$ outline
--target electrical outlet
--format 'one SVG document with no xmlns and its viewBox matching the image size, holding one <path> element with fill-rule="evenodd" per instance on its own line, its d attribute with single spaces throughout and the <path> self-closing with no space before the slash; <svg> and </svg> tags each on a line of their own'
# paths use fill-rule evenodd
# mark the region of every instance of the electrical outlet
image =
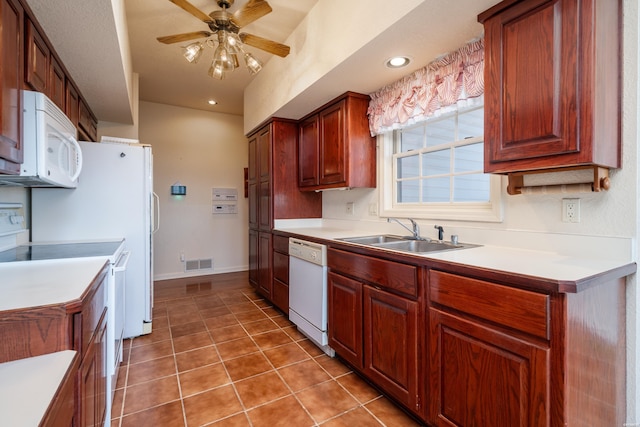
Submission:
<svg viewBox="0 0 640 427">
<path fill-rule="evenodd" d="M 580 199 L 575 199 L 562 199 L 562 221 L 572 223 L 580 223 Z"/>
<path fill-rule="evenodd" d="M 180 260 L 181 262 L 185 262 L 185 256 L 184 251 L 181 251 L 180 254 Z"/>
<path fill-rule="evenodd" d="M 349 215 L 354 215 L 354 202 L 347 202 L 346 205 L 346 213 Z"/>
</svg>

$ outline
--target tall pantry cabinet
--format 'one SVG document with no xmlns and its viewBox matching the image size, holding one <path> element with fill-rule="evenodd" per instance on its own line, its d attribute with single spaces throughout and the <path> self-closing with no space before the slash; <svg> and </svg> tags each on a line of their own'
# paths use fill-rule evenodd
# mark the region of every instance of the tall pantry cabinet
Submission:
<svg viewBox="0 0 640 427">
<path fill-rule="evenodd" d="M 273 280 L 273 228 L 275 219 L 322 218 L 322 193 L 302 192 L 298 189 L 297 164 L 298 123 L 293 120 L 273 118 L 248 134 L 249 156 L 248 186 L 249 208 L 249 281 L 259 293 L 269 300 L 276 302 L 278 307 L 284 311 L 288 312 L 288 288 L 280 286 L 274 291 L 279 294 L 274 295 Z"/>
</svg>

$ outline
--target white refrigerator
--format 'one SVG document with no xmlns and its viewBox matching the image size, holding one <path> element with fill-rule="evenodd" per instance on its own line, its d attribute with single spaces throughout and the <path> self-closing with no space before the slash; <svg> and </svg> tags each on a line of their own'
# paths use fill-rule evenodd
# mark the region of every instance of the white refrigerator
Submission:
<svg viewBox="0 0 640 427">
<path fill-rule="evenodd" d="M 65 241 L 86 241 L 125 238 L 125 251 L 131 251 L 125 274 L 125 315 L 124 334 L 125 338 L 151 333 L 153 290 L 153 234 L 157 223 L 157 197 L 153 192 L 153 166 L 151 146 L 133 143 L 102 143 L 80 142 L 83 159 L 82 169 L 76 189 L 52 188 L 32 188 L 31 241 L 36 242 Z"/>
</svg>

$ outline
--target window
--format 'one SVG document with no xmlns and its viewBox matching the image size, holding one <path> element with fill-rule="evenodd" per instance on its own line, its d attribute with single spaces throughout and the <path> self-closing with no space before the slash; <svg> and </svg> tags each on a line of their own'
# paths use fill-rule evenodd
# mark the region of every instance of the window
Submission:
<svg viewBox="0 0 640 427">
<path fill-rule="evenodd" d="M 422 218 L 486 221 L 501 221 L 500 197 L 500 177 L 483 173 L 483 137 L 484 111 L 482 106 L 444 114 L 412 126 L 390 132 L 380 137 L 382 141 L 381 159 L 383 183 L 380 188 L 382 215 Z"/>
</svg>

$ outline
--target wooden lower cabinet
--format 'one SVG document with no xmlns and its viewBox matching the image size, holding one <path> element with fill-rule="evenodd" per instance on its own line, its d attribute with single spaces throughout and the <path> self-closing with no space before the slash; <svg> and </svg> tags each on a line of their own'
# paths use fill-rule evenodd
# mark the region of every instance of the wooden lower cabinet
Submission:
<svg viewBox="0 0 640 427">
<path fill-rule="evenodd" d="M 416 411 L 420 410 L 421 406 L 418 390 L 419 357 L 418 352 L 418 303 L 403 297 L 398 296 L 380 289 L 365 285 L 363 289 L 364 307 L 364 373 L 383 388 L 387 393 Z"/>
<path fill-rule="evenodd" d="M 429 380 L 432 392 L 430 403 L 430 421 L 439 426 L 490 426 L 495 427 L 548 426 L 548 398 L 547 375 L 549 367 L 549 348 L 531 343 L 475 322 L 437 310 L 430 309 L 431 365 Z"/>
<path fill-rule="evenodd" d="M 78 417 L 81 421 L 81 426 L 102 426 L 106 419 L 106 359 L 106 329 L 107 323 L 106 308 L 105 308 L 97 327 L 88 345 L 80 366 L 78 378 L 78 387 L 80 399 L 80 404 L 78 410 Z"/>
<path fill-rule="evenodd" d="M 257 291 L 266 298 L 272 300 L 272 234 L 269 232 L 258 232 L 258 267 L 257 276 L 258 284 Z"/>
<path fill-rule="evenodd" d="M 105 294 L 110 267 L 106 264 L 83 294 L 80 299 L 65 303 L 43 307 L 32 307 L 4 312 L 0 311 L 0 334 L 3 338 L 0 342 L 0 362 L 4 362 L 51 353 L 63 350 L 74 350 L 78 352 L 77 361 L 69 375 L 74 377 L 70 386 L 62 384 L 53 400 L 54 407 L 59 400 L 61 407 L 67 410 L 55 410 L 45 415 L 46 425 L 57 426 L 68 426 L 67 421 L 73 417 L 73 426 L 78 427 L 103 426 L 106 419 L 106 397 L 107 313 Z M 69 392 L 73 395 L 72 410 L 68 413 L 69 405 L 65 397 Z"/>
<path fill-rule="evenodd" d="M 333 249 L 328 249 L 328 298 L 329 344 L 337 354 L 396 401 L 414 414 L 422 417 L 424 412 L 423 385 L 419 380 L 422 370 L 420 341 L 425 339 L 424 335 L 418 335 L 421 301 L 398 294 L 399 290 L 410 295 L 418 292 L 418 270 L 415 266 Z"/>
<path fill-rule="evenodd" d="M 71 427 L 76 425 L 74 417 L 76 382 L 79 366 L 79 355 L 76 355 L 63 380 L 56 394 L 40 424 L 43 427 Z"/>
<path fill-rule="evenodd" d="M 272 292 L 272 303 L 287 315 L 289 310 L 289 266 L 288 243 L 288 238 L 274 234 L 272 243 L 273 247 L 272 260 L 273 273 Z"/>
<path fill-rule="evenodd" d="M 362 283 L 332 272 L 328 276 L 328 324 L 329 346 L 335 350 L 337 354 L 356 368 L 363 369 L 363 335 L 362 324 L 363 320 L 362 299 Z"/>
</svg>

